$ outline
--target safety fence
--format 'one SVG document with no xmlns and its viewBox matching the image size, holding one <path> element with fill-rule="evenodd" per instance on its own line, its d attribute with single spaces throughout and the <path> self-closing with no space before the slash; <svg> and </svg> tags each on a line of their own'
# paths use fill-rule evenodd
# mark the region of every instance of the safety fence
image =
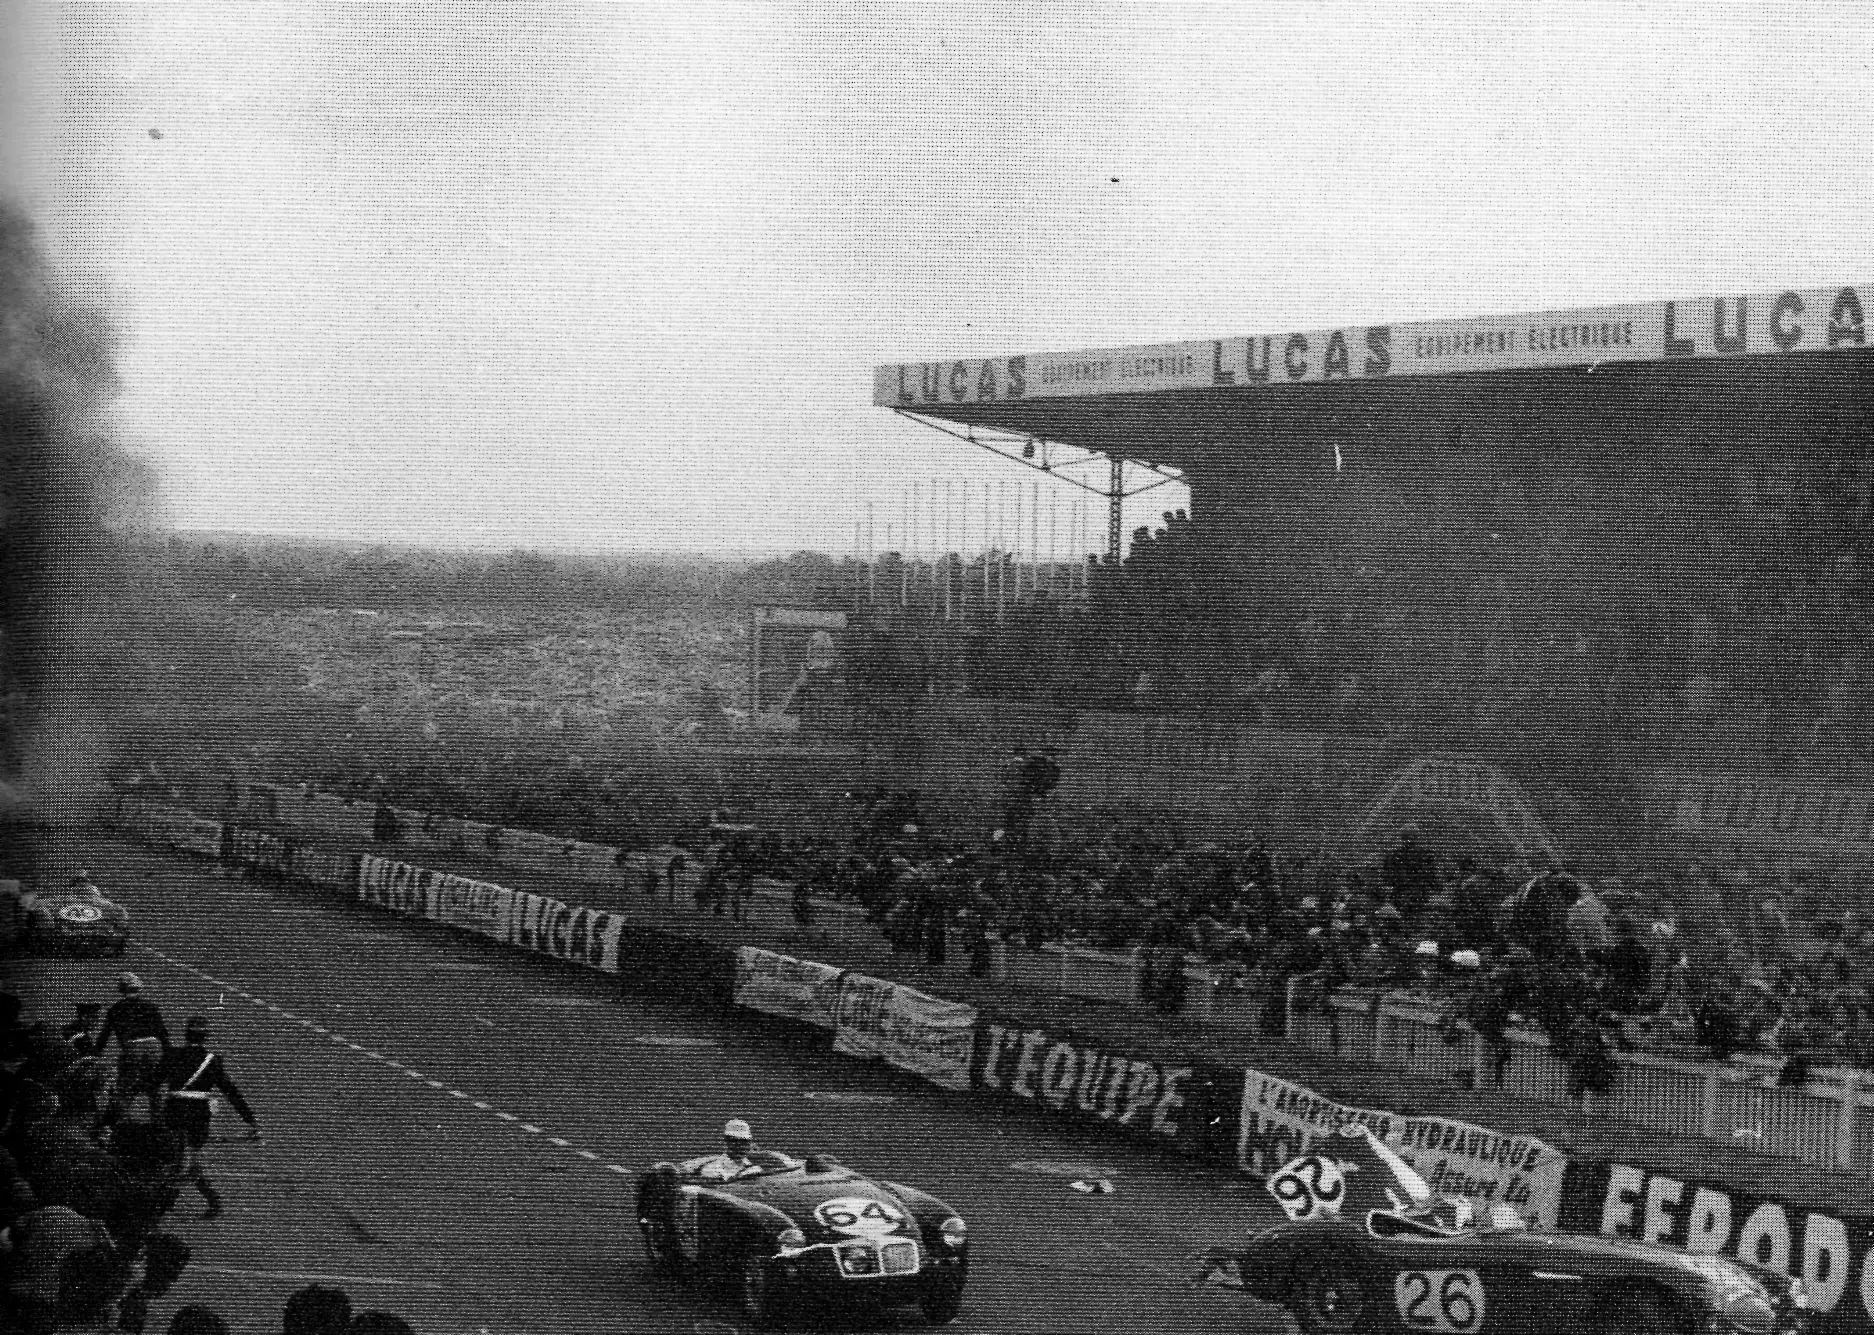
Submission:
<svg viewBox="0 0 1874 1335">
<path fill-rule="evenodd" d="M 672 909 L 695 904 L 705 869 L 687 850 L 672 846 L 633 851 L 319 793 L 309 786 L 230 781 L 227 796 L 229 808 L 252 821 L 371 846 L 404 859 L 473 857 L 499 869 L 585 882 L 663 902 Z M 1281 993 L 1274 979 L 1187 963 L 1178 968 L 1180 985 L 1170 990 L 1144 951 L 1113 953 L 1048 942 L 1035 949 L 990 935 L 989 978 L 1118 1005 L 1153 1005 L 1197 1021 L 1258 1032 L 1279 1019 Z M 860 945 L 876 945 L 881 934 L 855 903 L 815 896 L 808 907 L 815 936 Z M 793 886 L 772 878 L 755 877 L 742 909 L 751 928 L 784 933 L 796 928 Z M 952 926 L 947 935 L 945 958 L 961 962 L 969 954 L 963 933 Z M 393 840 L 379 840 L 386 822 L 397 831 Z"/>
<path fill-rule="evenodd" d="M 1533 1226 L 1648 1240 L 1767 1264 L 1804 1279 L 1820 1335 L 1874 1335 L 1874 1213 L 1845 1214 L 1742 1191 L 1718 1180 L 1682 1181 L 1641 1164 L 1572 1158 L 1554 1145 L 1448 1118 L 1347 1106 L 1271 1073 L 1219 1065 L 1198 1056 L 1121 1047 L 1060 1025 L 1057 1019 L 990 1012 L 837 966 L 749 947 L 734 948 L 625 922 L 618 915 L 382 857 L 299 848 L 288 838 L 134 804 L 119 804 L 112 815 L 119 828 L 155 845 L 222 860 L 254 875 L 294 883 L 411 920 L 431 923 L 619 977 L 621 985 L 716 1008 L 756 1013 L 822 1033 L 836 1052 L 889 1065 L 934 1085 L 996 1100 L 1261 1177 L 1300 1156 L 1326 1149 L 1334 1129 L 1354 1120 L 1367 1125 L 1439 1193 L 1513 1208 Z M 1321 1014 L 1297 1010 L 1298 1036 L 1315 1047 L 1364 1042 L 1363 1054 L 1433 1072 L 1480 1054 L 1475 1042 L 1445 1043 L 1435 1013 L 1382 997 L 1363 1008 L 1358 998 L 1337 996 Z M 1760 1118 L 1767 1137 L 1808 1123 L 1756 1096 L 1698 1104 L 1713 1128 L 1742 1111 Z M 1666 1107 L 1691 1086 L 1658 1081 L 1636 1098 L 1633 1107 Z M 1866 1155 L 1865 1125 L 1856 1123 L 1855 1153 Z M 1085 962 L 1063 958 L 1054 965 L 1069 976 Z"/>
<path fill-rule="evenodd" d="M 1437 1010 L 1401 996 L 1364 989 L 1341 989 L 1317 1004 L 1303 1004 L 1308 985 L 1297 979 L 1290 985 L 1287 1036 L 1301 1045 L 1459 1083 L 1552 1102 L 1571 1102 L 1595 1116 L 1628 1122 L 1660 1134 L 1746 1144 L 1753 1150 L 1874 1175 L 1874 1082 L 1865 1071 L 1843 1068 L 1816 1068 L 1799 1088 L 1778 1085 L 1781 1061 L 1742 1054 L 1725 1063 L 1684 1061 L 1642 1052 L 1615 1052 L 1615 1081 L 1609 1092 L 1573 1098 L 1570 1072 L 1542 1034 L 1513 1028 L 1505 1032 L 1508 1059 L 1499 1076 L 1489 1043 L 1468 1026 L 1452 1027 Z"/>
</svg>

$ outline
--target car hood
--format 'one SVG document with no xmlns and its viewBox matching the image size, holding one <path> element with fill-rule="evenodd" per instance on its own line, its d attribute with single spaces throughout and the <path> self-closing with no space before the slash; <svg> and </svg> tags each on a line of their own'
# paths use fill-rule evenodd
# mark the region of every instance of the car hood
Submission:
<svg viewBox="0 0 1874 1335">
<path fill-rule="evenodd" d="M 1446 1235 L 1455 1255 L 1476 1250 L 1531 1269 L 1569 1270 L 1592 1275 L 1631 1275 L 1642 1269 L 1659 1276 L 1674 1275 L 1718 1293 L 1759 1282 L 1775 1296 L 1786 1294 L 1790 1280 L 1779 1272 L 1730 1257 L 1688 1252 L 1668 1245 L 1599 1235 L 1552 1232 L 1529 1229 L 1480 1227 L 1455 1230 Z M 1277 1225 L 1262 1236 L 1285 1235 L 1317 1242 L 1316 1234 L 1339 1233 L 1348 1223 L 1338 1220 L 1318 1219 Z M 1253 1256 L 1257 1245 L 1252 1241 L 1249 1251 Z"/>
<path fill-rule="evenodd" d="M 856 1174 L 810 1174 L 797 1170 L 723 1185 L 714 1189 L 733 1197 L 767 1206 L 782 1213 L 805 1234 L 810 1244 L 842 1241 L 850 1238 L 915 1237 L 920 1233 L 916 1216 L 900 1197 L 885 1186 Z"/>
</svg>

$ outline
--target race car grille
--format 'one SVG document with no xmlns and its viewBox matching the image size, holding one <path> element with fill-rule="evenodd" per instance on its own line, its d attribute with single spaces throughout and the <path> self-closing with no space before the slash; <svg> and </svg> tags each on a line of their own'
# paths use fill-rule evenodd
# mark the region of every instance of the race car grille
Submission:
<svg viewBox="0 0 1874 1335">
<path fill-rule="evenodd" d="M 882 1271 L 886 1274 L 906 1274 L 917 1273 L 919 1262 L 918 1246 L 914 1241 L 903 1240 L 887 1242 L 881 1248 Z"/>
<path fill-rule="evenodd" d="M 843 1243 L 837 1250 L 840 1269 L 845 1276 L 865 1278 L 917 1273 L 920 1259 L 917 1242 L 908 1240 L 891 1240 L 875 1246 L 868 1243 Z"/>
</svg>

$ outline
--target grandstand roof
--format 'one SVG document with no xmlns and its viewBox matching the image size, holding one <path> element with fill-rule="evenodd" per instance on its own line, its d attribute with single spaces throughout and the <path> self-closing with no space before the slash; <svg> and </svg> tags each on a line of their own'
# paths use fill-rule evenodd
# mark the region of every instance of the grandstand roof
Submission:
<svg viewBox="0 0 1874 1335">
<path fill-rule="evenodd" d="M 1271 411 L 1350 406 L 1412 412 L 1479 393 L 1514 401 L 1594 375 L 1637 392 L 1630 402 L 1662 405 L 1707 396 L 1714 386 L 1742 386 L 1767 410 L 1806 393 L 1803 382 L 1833 393 L 1866 370 L 1867 335 L 1858 287 L 1844 287 L 1456 320 L 1282 332 L 1120 348 L 890 364 L 875 369 L 874 404 L 1175 465 L 1190 464 L 1191 445 L 1241 437 L 1269 424 Z"/>
</svg>

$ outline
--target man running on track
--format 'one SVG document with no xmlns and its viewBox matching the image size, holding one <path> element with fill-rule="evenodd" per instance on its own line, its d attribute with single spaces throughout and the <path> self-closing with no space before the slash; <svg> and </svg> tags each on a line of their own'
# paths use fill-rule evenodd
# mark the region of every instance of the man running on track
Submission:
<svg viewBox="0 0 1874 1335">
<path fill-rule="evenodd" d="M 142 995 L 143 983 L 134 973 L 125 972 L 118 977 L 120 999 L 109 1008 L 92 1050 L 101 1055 L 114 1037 L 119 1044 L 117 1080 L 106 1121 L 115 1121 L 138 1095 L 148 1096 L 152 1121 L 156 1118 L 162 1059 L 169 1046 L 168 1034 L 159 1008 Z"/>
<path fill-rule="evenodd" d="M 183 1137 L 186 1174 L 207 1203 L 206 1219 L 215 1219 L 222 1211 L 222 1200 L 202 1168 L 200 1155 L 212 1127 L 213 1095 L 223 1095 L 248 1127 L 248 1139 L 258 1139 L 260 1133 L 255 1115 L 227 1073 L 221 1055 L 206 1050 L 207 1024 L 199 1015 L 186 1022 L 184 1045 L 169 1051 L 162 1064 L 162 1083 L 166 1090 L 165 1121 Z"/>
</svg>

